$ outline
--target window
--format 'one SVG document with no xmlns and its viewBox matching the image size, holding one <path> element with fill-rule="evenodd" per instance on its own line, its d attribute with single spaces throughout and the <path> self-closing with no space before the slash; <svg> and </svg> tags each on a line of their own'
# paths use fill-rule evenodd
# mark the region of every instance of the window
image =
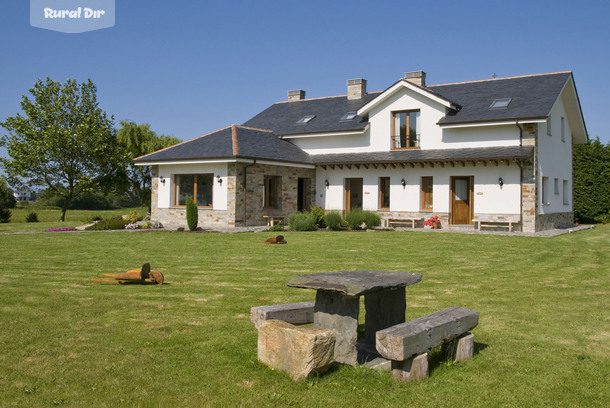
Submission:
<svg viewBox="0 0 610 408">
<path fill-rule="evenodd" d="M 420 110 L 415 111 L 393 112 L 392 149 L 420 148 Z"/>
<path fill-rule="evenodd" d="M 381 177 L 379 180 L 379 209 L 390 209 L 390 177 Z"/>
<path fill-rule="evenodd" d="M 341 121 L 348 121 L 354 119 L 357 115 L 357 113 L 355 112 L 347 112 L 341 119 Z"/>
<path fill-rule="evenodd" d="M 280 202 L 279 198 L 280 192 L 281 177 L 277 176 L 264 176 L 264 201 L 263 206 L 266 208 L 276 209 L 280 208 Z"/>
<path fill-rule="evenodd" d="M 552 135 L 551 130 L 551 124 L 552 120 L 550 113 L 547 118 L 546 124 L 547 130 L 547 135 L 550 136 Z"/>
<path fill-rule="evenodd" d="M 549 182 L 548 177 L 542 177 L 542 188 L 541 186 L 542 192 L 541 196 L 542 200 L 542 204 L 544 205 L 548 205 L 549 203 L 548 192 L 549 194 Z"/>
<path fill-rule="evenodd" d="M 307 115 L 303 117 L 296 122 L 298 124 L 304 124 L 308 123 L 316 117 L 316 115 Z"/>
<path fill-rule="evenodd" d="M 510 103 L 512 99 L 510 98 L 504 98 L 500 99 L 495 99 L 490 106 L 489 109 L 506 109 Z"/>
<path fill-rule="evenodd" d="M 425 211 L 432 211 L 433 207 L 433 176 L 426 176 L 421 178 L 421 209 Z"/>
<path fill-rule="evenodd" d="M 560 179 L 556 178 L 554 180 L 554 193 L 555 195 L 559 195 L 560 194 L 559 189 L 559 180 Z"/>
<path fill-rule="evenodd" d="M 198 174 L 194 175 L 176 175 L 175 178 L 174 205 L 179 206 L 186 206 L 186 197 L 188 196 L 193 198 L 199 207 L 212 207 L 213 199 L 213 174 Z"/>
<path fill-rule="evenodd" d="M 565 205 L 569 205 L 569 199 L 570 193 L 568 187 L 568 180 L 563 180 L 563 204 Z"/>
<path fill-rule="evenodd" d="M 564 142 L 566 141 L 565 134 L 565 118 L 563 117 L 561 117 L 561 141 Z"/>
</svg>

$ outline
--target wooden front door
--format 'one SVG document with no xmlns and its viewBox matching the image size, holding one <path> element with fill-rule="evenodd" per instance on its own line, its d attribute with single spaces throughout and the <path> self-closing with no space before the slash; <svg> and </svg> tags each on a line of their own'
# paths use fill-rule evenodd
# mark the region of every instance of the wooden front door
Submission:
<svg viewBox="0 0 610 408">
<path fill-rule="evenodd" d="M 345 178 L 345 211 L 348 212 L 354 208 L 362 209 L 363 199 L 363 178 Z"/>
<path fill-rule="evenodd" d="M 451 177 L 451 205 L 450 224 L 458 224 L 467 225 L 472 224 L 472 203 L 473 199 L 472 188 L 472 177 L 468 176 L 462 176 L 458 177 Z"/>
</svg>

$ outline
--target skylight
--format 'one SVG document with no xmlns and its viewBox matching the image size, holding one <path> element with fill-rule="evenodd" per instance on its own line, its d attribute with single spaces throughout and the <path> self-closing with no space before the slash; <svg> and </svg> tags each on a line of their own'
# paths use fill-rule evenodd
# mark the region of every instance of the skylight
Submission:
<svg viewBox="0 0 610 408">
<path fill-rule="evenodd" d="M 510 103 L 512 99 L 513 98 L 503 98 L 499 99 L 495 99 L 491 105 L 490 105 L 489 109 L 503 109 L 507 108 Z"/>
<path fill-rule="evenodd" d="M 317 116 L 315 115 L 307 115 L 303 117 L 296 122 L 298 124 L 305 124 L 309 122 Z"/>
<path fill-rule="evenodd" d="M 341 119 L 341 121 L 346 121 L 354 119 L 357 115 L 357 113 L 352 111 L 345 114 Z"/>
</svg>

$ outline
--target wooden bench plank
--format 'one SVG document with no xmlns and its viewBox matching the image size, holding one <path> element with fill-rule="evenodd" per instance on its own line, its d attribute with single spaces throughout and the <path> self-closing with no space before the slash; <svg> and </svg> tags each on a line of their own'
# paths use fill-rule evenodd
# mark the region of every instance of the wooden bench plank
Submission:
<svg viewBox="0 0 610 408">
<path fill-rule="evenodd" d="M 462 307 L 452 307 L 447 309 L 376 332 L 376 350 L 384 357 L 396 361 L 404 361 L 417 354 L 421 354 L 432 348 L 437 347 L 462 335 L 478 325 L 478 312 Z"/>
<path fill-rule="evenodd" d="M 314 309 L 315 300 L 308 302 L 302 302 L 287 304 L 283 304 L 262 306 L 252 307 L 250 319 L 257 329 L 258 329 L 262 322 L 269 320 L 282 320 L 295 325 L 299 325 L 313 323 Z"/>
<path fill-rule="evenodd" d="M 407 217 L 405 218 L 393 218 L 387 219 L 387 227 L 391 227 L 396 224 L 397 225 L 405 225 L 405 227 L 409 223 L 411 224 L 411 228 L 415 228 L 417 222 L 425 220 L 421 217 L 417 217 L 411 218 Z"/>
</svg>

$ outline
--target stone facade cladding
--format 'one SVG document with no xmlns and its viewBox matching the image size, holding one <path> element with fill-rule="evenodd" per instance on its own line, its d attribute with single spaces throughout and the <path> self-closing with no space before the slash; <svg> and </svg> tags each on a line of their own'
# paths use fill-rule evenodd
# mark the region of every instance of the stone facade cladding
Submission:
<svg viewBox="0 0 610 408">
<path fill-rule="evenodd" d="M 536 221 L 536 231 L 540 231 L 558 228 L 564 228 L 574 226 L 574 212 L 565 212 L 563 213 L 538 214 Z"/>
</svg>

